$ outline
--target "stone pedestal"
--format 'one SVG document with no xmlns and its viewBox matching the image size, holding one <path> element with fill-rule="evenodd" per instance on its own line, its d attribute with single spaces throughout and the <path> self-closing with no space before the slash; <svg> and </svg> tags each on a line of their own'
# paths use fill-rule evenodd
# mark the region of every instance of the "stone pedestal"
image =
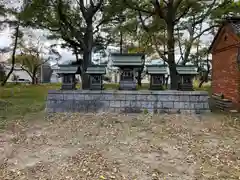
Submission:
<svg viewBox="0 0 240 180">
<path fill-rule="evenodd" d="M 63 91 L 51 90 L 48 94 L 47 100 L 46 111 L 49 112 L 102 112 L 135 113 L 147 112 L 162 113 L 174 112 L 179 113 L 186 113 L 184 112 L 197 113 L 210 112 L 209 107 L 208 101 L 209 97 L 207 92 L 203 91 L 146 91 L 123 91 L 103 90 L 95 91 L 84 90 L 68 91 Z"/>
</svg>

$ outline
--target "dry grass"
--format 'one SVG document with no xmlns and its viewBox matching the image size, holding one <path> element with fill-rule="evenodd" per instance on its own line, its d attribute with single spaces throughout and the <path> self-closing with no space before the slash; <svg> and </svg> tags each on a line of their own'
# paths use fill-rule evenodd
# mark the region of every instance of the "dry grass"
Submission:
<svg viewBox="0 0 240 180">
<path fill-rule="evenodd" d="M 198 117 L 183 115 L 134 115 L 128 116 L 112 114 L 59 114 L 51 117 L 46 120 L 40 120 L 28 122 L 21 120 L 8 124 L 7 129 L 0 136 L 0 179 L 3 180 L 75 180 L 96 180 L 100 179 L 135 180 L 158 180 L 156 179 L 186 180 L 190 179 L 203 180 L 210 179 L 223 180 L 240 179 L 240 132 L 236 127 L 230 126 L 223 116 L 209 115 Z"/>
</svg>

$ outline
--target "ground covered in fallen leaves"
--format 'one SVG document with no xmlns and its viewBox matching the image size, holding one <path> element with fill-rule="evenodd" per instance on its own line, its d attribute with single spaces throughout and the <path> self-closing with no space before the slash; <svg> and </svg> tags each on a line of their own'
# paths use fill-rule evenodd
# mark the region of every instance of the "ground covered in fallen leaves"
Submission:
<svg viewBox="0 0 240 180">
<path fill-rule="evenodd" d="M 37 120 L 30 123 L 21 121 L 8 124 L 7 129 L 0 133 L 0 180 L 7 180 L 96 180 L 100 179 L 133 180 L 156 180 L 161 179 L 178 180 L 205 180 L 209 179 L 214 180 L 231 180 L 240 178 L 240 130 L 226 123 L 227 120 L 222 116 L 205 115 L 200 117 L 187 115 L 152 115 L 148 114 L 134 115 L 103 114 L 58 114 L 44 120 Z"/>
</svg>

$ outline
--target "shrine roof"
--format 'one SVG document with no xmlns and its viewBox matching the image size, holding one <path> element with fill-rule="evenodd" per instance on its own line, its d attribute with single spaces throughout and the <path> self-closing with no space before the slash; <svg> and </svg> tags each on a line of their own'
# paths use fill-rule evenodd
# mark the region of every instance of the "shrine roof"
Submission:
<svg viewBox="0 0 240 180">
<path fill-rule="evenodd" d="M 194 75 L 198 74 L 197 70 L 197 66 L 191 65 L 184 65 L 186 66 L 182 65 L 178 65 L 177 68 L 177 70 L 178 74 L 182 75 L 186 74 L 184 75 Z"/>
<path fill-rule="evenodd" d="M 113 62 L 113 66 L 119 67 L 128 66 L 137 66 L 135 67 L 143 66 L 144 62 L 145 55 L 142 53 L 124 53 L 122 54 L 118 53 L 112 53 L 111 56 Z"/>
<path fill-rule="evenodd" d="M 106 74 L 106 65 L 95 65 L 88 67 L 86 73 L 89 74 Z"/>
<path fill-rule="evenodd" d="M 145 54 L 143 53 L 111 53 L 111 56 L 124 56 L 122 57 L 127 56 L 145 56 Z"/>
<path fill-rule="evenodd" d="M 67 65 L 65 64 L 63 65 L 59 65 L 59 68 L 57 72 L 59 74 L 73 74 L 77 73 L 78 67 L 78 66 Z"/>
<path fill-rule="evenodd" d="M 150 65 L 146 65 L 148 75 L 149 74 L 164 74 L 162 75 L 168 74 L 167 67 L 167 65 L 162 65 L 148 64 Z"/>
<path fill-rule="evenodd" d="M 161 59 L 154 59 L 150 60 L 149 64 L 154 65 L 163 65 L 164 63 L 165 62 Z M 166 62 L 166 64 L 167 64 L 167 63 Z"/>
</svg>

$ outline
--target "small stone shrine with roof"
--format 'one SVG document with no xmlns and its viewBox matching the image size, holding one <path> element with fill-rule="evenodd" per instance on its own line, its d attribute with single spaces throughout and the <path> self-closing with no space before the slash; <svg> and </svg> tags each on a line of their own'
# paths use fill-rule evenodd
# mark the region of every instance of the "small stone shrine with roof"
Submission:
<svg viewBox="0 0 240 180">
<path fill-rule="evenodd" d="M 137 88 L 136 78 L 138 74 L 140 68 L 143 68 L 145 59 L 145 55 L 142 53 L 132 53 L 130 54 L 126 53 L 120 54 L 122 53 L 114 53 L 112 54 L 111 54 L 113 65 L 114 66 L 119 68 L 120 73 L 119 90 L 136 90 Z"/>
<path fill-rule="evenodd" d="M 104 89 L 103 86 L 103 75 L 106 74 L 106 65 L 93 65 L 89 67 L 88 66 L 86 73 L 90 75 L 90 90 L 100 90 Z"/>
<path fill-rule="evenodd" d="M 177 65 L 177 72 L 180 77 L 179 87 L 178 89 L 182 91 L 193 91 L 193 78 L 198 74 L 197 69 L 197 67 L 193 65 Z"/>
<path fill-rule="evenodd" d="M 150 89 L 153 90 L 162 90 L 164 89 L 165 75 L 168 74 L 167 69 L 167 65 L 166 65 L 151 64 L 146 66 L 147 70 L 147 74 L 151 75 L 150 76 Z"/>
<path fill-rule="evenodd" d="M 76 88 L 76 74 L 81 74 L 79 65 L 78 65 L 73 62 L 68 64 L 63 64 L 59 65 L 59 68 L 58 73 L 62 79 L 62 83 L 61 90 L 75 90 Z M 103 88 L 103 75 L 106 74 L 106 65 L 90 65 L 92 66 L 88 67 L 86 73 L 89 74 L 90 78 L 90 90 L 102 90 Z"/>
<path fill-rule="evenodd" d="M 66 64 L 63 64 L 59 65 L 59 68 L 58 73 L 62 79 L 62 83 L 61 90 L 75 90 L 76 88 L 76 74 L 77 74 L 79 69 L 77 65 Z"/>
</svg>

